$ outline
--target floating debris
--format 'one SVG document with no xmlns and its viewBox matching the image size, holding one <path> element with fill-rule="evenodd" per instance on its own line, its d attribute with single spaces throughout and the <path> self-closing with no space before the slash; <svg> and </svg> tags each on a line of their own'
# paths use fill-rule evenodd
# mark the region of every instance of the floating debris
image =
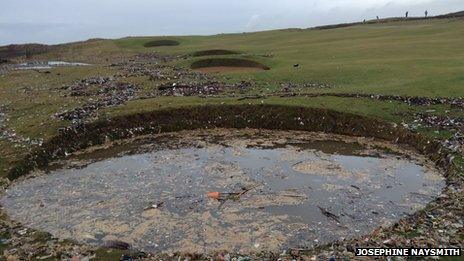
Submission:
<svg viewBox="0 0 464 261">
<path fill-rule="evenodd" d="M 388 226 L 401 218 L 413 213 L 438 196 L 444 184 L 443 179 L 416 154 L 383 142 L 367 139 L 298 132 L 217 129 L 189 131 L 147 137 L 105 149 L 101 147 L 83 154 L 70 155 L 69 164 L 61 168 L 56 165 L 49 175 L 42 175 L 13 184 L 1 200 L 7 214 L 30 227 L 46 231 L 59 238 L 69 238 L 95 245 L 101 245 L 108 241 L 122 241 L 135 248 L 149 252 L 166 253 L 178 252 L 211 253 L 219 248 L 242 253 L 254 253 L 264 251 L 277 252 L 292 246 L 311 247 L 343 238 L 359 236 L 370 232 L 380 225 Z M 353 148 L 347 153 L 324 153 L 328 137 L 340 147 Z M 317 167 L 294 168 L 298 162 L 318 164 L 335 166 L 327 169 Z M 365 192 L 361 197 L 353 184 Z M 409 158 L 398 158 L 406 152 Z M 382 151 L 382 146 L 387 146 L 390 150 Z"/>
<path fill-rule="evenodd" d="M 318 206 L 318 207 L 324 216 L 325 216 L 332 219 L 338 223 L 340 223 L 339 217 L 336 215 L 328 211 L 323 208 Z"/>
</svg>

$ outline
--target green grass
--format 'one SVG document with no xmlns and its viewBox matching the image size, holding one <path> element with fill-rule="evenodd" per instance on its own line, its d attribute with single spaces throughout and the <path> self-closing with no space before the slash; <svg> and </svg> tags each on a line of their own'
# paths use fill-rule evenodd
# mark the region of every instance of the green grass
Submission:
<svg viewBox="0 0 464 261">
<path fill-rule="evenodd" d="M 462 19 L 442 20 L 404 21 L 356 26 L 327 30 L 285 30 L 254 33 L 209 36 L 128 38 L 115 41 L 116 45 L 124 50 L 139 51 L 148 51 L 142 45 L 149 41 L 159 39 L 174 39 L 180 42 L 180 46 L 163 47 L 151 49 L 164 53 L 188 54 L 198 51 L 212 49 L 238 50 L 248 54 L 271 67 L 272 71 L 231 74 L 236 79 L 248 78 L 262 83 L 286 81 L 301 82 L 329 82 L 338 87 L 332 92 L 352 92 L 432 96 L 459 96 L 464 94 L 464 23 Z M 192 59 L 178 63 L 186 66 L 197 59 Z M 273 54 L 273 58 L 265 58 L 260 55 Z M 300 68 L 296 69 L 291 65 L 299 62 Z"/>
<path fill-rule="evenodd" d="M 413 21 L 396 21 L 385 23 L 358 25 L 349 27 L 326 30 L 307 29 L 303 30 L 283 30 L 236 34 L 225 34 L 209 36 L 149 37 L 129 37 L 116 40 L 102 40 L 65 45 L 52 53 L 40 56 L 69 60 L 88 61 L 103 64 L 109 57 L 129 55 L 139 52 L 154 52 L 189 55 L 198 51 L 214 49 L 221 49 L 238 51 L 242 53 L 227 55 L 221 57 L 244 57 L 253 59 L 272 68 L 270 71 L 260 72 L 235 73 L 227 75 L 234 80 L 246 79 L 255 81 L 262 86 L 270 84 L 272 89 L 277 88 L 279 82 L 319 82 L 330 83 L 336 86 L 331 92 L 353 92 L 383 94 L 434 96 L 464 96 L 464 23 L 464 19 L 433 19 Z M 162 40 L 177 40 L 181 44 L 177 46 L 144 47 L 148 42 Z M 174 63 L 188 68 L 196 60 L 203 58 L 193 57 Z M 301 64 L 299 68 L 292 68 L 295 63 Z"/>
<path fill-rule="evenodd" d="M 272 68 L 268 71 L 231 73 L 217 76 L 227 82 L 247 80 L 256 82 L 256 86 L 245 95 L 268 93 L 280 90 L 282 82 L 306 83 L 328 83 L 336 87 L 329 89 L 310 89 L 306 92 L 357 93 L 457 97 L 464 95 L 464 19 L 435 19 L 418 21 L 398 21 L 325 30 L 297 30 L 293 29 L 252 33 L 205 36 L 163 37 L 131 37 L 115 40 L 97 40 L 61 45 L 52 52 L 39 55 L 33 59 L 75 61 L 91 63 L 95 66 L 52 69 L 50 74 L 43 74 L 32 71 L 14 71 L 0 77 L 0 105 L 8 106 L 6 127 L 14 130 L 22 137 L 49 139 L 58 133 L 58 129 L 70 123 L 52 118 L 55 113 L 68 109 L 72 109 L 84 103 L 90 97 L 66 97 L 60 89 L 89 76 L 108 76 L 120 73 L 115 67 L 101 66 L 116 62 L 123 61 L 136 53 L 157 52 L 176 55 L 187 55 L 186 59 L 174 61 L 172 65 L 189 68 L 193 62 L 211 57 L 220 58 L 242 58 L 256 61 Z M 328 109 L 376 118 L 398 124 L 413 122 L 415 114 L 434 110 L 434 114 L 464 117 L 464 110 L 443 105 L 425 106 L 409 106 L 404 103 L 340 97 L 271 97 L 264 99 L 240 99 L 225 96 L 213 98 L 189 97 L 160 97 L 131 101 L 119 106 L 107 108 L 100 111 L 100 118 L 106 118 L 175 107 L 212 104 L 270 104 Z M 0 139 L 0 178 L 5 177 L 10 169 L 33 148 Z M 149 80 L 146 76 L 121 79 L 143 87 L 142 94 L 149 94 L 158 83 Z M 133 254 L 126 251 L 97 249 L 96 260 L 117 260 L 124 254 Z M 194 52 L 213 49 L 233 50 L 239 53 L 213 56 L 191 57 Z M 419 132 L 431 138 L 449 138 L 452 133 L 422 127 Z M 179 46 L 144 47 L 148 42 L 172 39 L 179 42 Z M 458 166 L 464 166 L 464 158 L 457 154 L 454 163 Z M 46 240 L 47 234 L 36 233 L 33 240 Z M 416 232 L 412 231 L 405 236 L 415 238 Z M 0 244 L 0 251 L 11 246 Z M 297 63 L 301 65 L 297 69 L 292 66 Z"/>
<path fill-rule="evenodd" d="M 326 30 L 297 30 L 293 29 L 239 34 L 225 34 L 209 36 L 155 37 L 130 37 L 114 40 L 87 41 L 62 45 L 49 53 L 39 55 L 33 59 L 46 59 L 89 62 L 96 66 L 52 69 L 50 74 L 42 74 L 32 71 L 15 71 L 0 77 L 0 104 L 7 104 L 9 120 L 7 127 L 15 129 L 20 136 L 48 139 L 57 133 L 57 129 L 70 123 L 53 119 L 52 114 L 81 105 L 87 98 L 65 97 L 59 89 L 83 78 L 99 75 L 104 76 L 118 73 L 117 68 L 98 65 L 124 60 L 137 53 L 155 52 L 178 55 L 188 55 L 187 59 L 183 59 L 172 62 L 175 66 L 189 67 L 193 62 L 211 57 L 220 58 L 242 58 L 256 61 L 272 68 L 268 71 L 231 73 L 217 76 L 228 82 L 247 80 L 256 82 L 256 87 L 249 91 L 248 95 L 280 90 L 282 82 L 304 83 L 309 82 L 328 83 L 336 86 L 331 89 L 311 89 L 307 92 L 359 93 L 457 97 L 464 96 L 464 19 L 435 19 L 416 21 L 396 21 L 385 23 L 369 24 Z M 235 98 L 161 97 L 152 99 L 131 101 L 124 105 L 102 110 L 102 118 L 164 108 L 192 105 L 254 103 L 279 104 L 293 106 L 319 107 L 374 117 L 398 123 L 411 121 L 414 113 L 434 109 L 436 114 L 464 116 L 462 111 L 443 106 L 422 107 L 393 102 L 383 102 L 366 99 L 327 97 L 308 98 L 304 97 L 284 98 L 274 97 L 262 100 L 245 100 L 239 101 Z M 0 177 L 14 162 L 29 150 L 0 139 Z M 123 80 L 143 86 L 143 93 L 149 93 L 158 84 L 145 77 L 130 77 Z M 214 56 L 191 57 L 194 52 L 213 49 L 233 50 L 240 53 Z M 146 42 L 172 40 L 180 42 L 178 46 L 145 47 Z M 427 136 L 442 138 L 449 136 L 449 132 L 438 132 L 428 129 L 420 129 Z M 299 68 L 292 67 L 296 63 L 300 64 Z"/>
</svg>

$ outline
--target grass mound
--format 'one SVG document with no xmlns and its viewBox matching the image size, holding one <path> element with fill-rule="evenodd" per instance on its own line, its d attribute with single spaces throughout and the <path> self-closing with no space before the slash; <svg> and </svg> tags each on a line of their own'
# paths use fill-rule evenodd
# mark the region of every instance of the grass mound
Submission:
<svg viewBox="0 0 464 261">
<path fill-rule="evenodd" d="M 162 39 L 164 40 L 157 40 L 146 42 L 144 45 L 144 47 L 153 47 L 170 46 L 177 46 L 181 44 L 177 41 L 173 40 Z"/>
<path fill-rule="evenodd" d="M 229 50 L 219 49 L 212 49 L 210 50 L 206 50 L 194 52 L 192 55 L 195 57 L 207 56 L 218 55 L 224 55 L 239 54 L 239 52 Z"/>
<path fill-rule="evenodd" d="M 199 60 L 191 64 L 191 69 L 198 69 L 214 67 L 226 67 L 247 68 L 256 68 L 264 70 L 270 70 L 270 67 L 255 61 L 245 59 L 231 58 L 209 58 L 211 59 L 207 59 Z"/>
</svg>

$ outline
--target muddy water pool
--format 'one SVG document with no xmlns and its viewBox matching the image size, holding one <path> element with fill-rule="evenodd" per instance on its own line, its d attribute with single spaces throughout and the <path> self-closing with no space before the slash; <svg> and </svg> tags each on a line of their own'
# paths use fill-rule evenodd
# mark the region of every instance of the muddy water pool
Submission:
<svg viewBox="0 0 464 261">
<path fill-rule="evenodd" d="M 55 163 L 48 171 L 39 171 L 27 178 L 12 185 L 4 194 L 1 203 L 9 215 L 26 226 L 49 232 L 58 238 L 69 238 L 96 245 L 112 240 L 124 241 L 139 249 L 151 252 L 208 252 L 224 250 L 241 252 L 278 251 L 288 248 L 308 248 L 342 238 L 352 237 L 368 233 L 380 226 L 386 226 L 422 208 L 440 193 L 445 184 L 438 171 L 424 159 L 412 151 L 380 141 L 316 133 L 298 132 L 217 129 L 163 134 L 110 144 L 71 155 L 68 159 Z M 220 192 L 220 200 L 206 196 L 210 192 Z"/>
</svg>

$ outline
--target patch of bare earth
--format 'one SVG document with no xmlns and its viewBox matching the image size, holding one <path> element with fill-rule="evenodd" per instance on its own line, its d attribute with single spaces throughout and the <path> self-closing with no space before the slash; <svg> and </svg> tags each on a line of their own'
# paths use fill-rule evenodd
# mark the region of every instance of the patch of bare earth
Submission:
<svg viewBox="0 0 464 261">
<path fill-rule="evenodd" d="M 218 66 L 214 67 L 207 67 L 194 69 L 194 71 L 205 73 L 235 73 L 250 72 L 254 72 L 263 71 L 265 70 L 261 68 L 251 67 L 242 67 L 224 66 Z"/>
</svg>

